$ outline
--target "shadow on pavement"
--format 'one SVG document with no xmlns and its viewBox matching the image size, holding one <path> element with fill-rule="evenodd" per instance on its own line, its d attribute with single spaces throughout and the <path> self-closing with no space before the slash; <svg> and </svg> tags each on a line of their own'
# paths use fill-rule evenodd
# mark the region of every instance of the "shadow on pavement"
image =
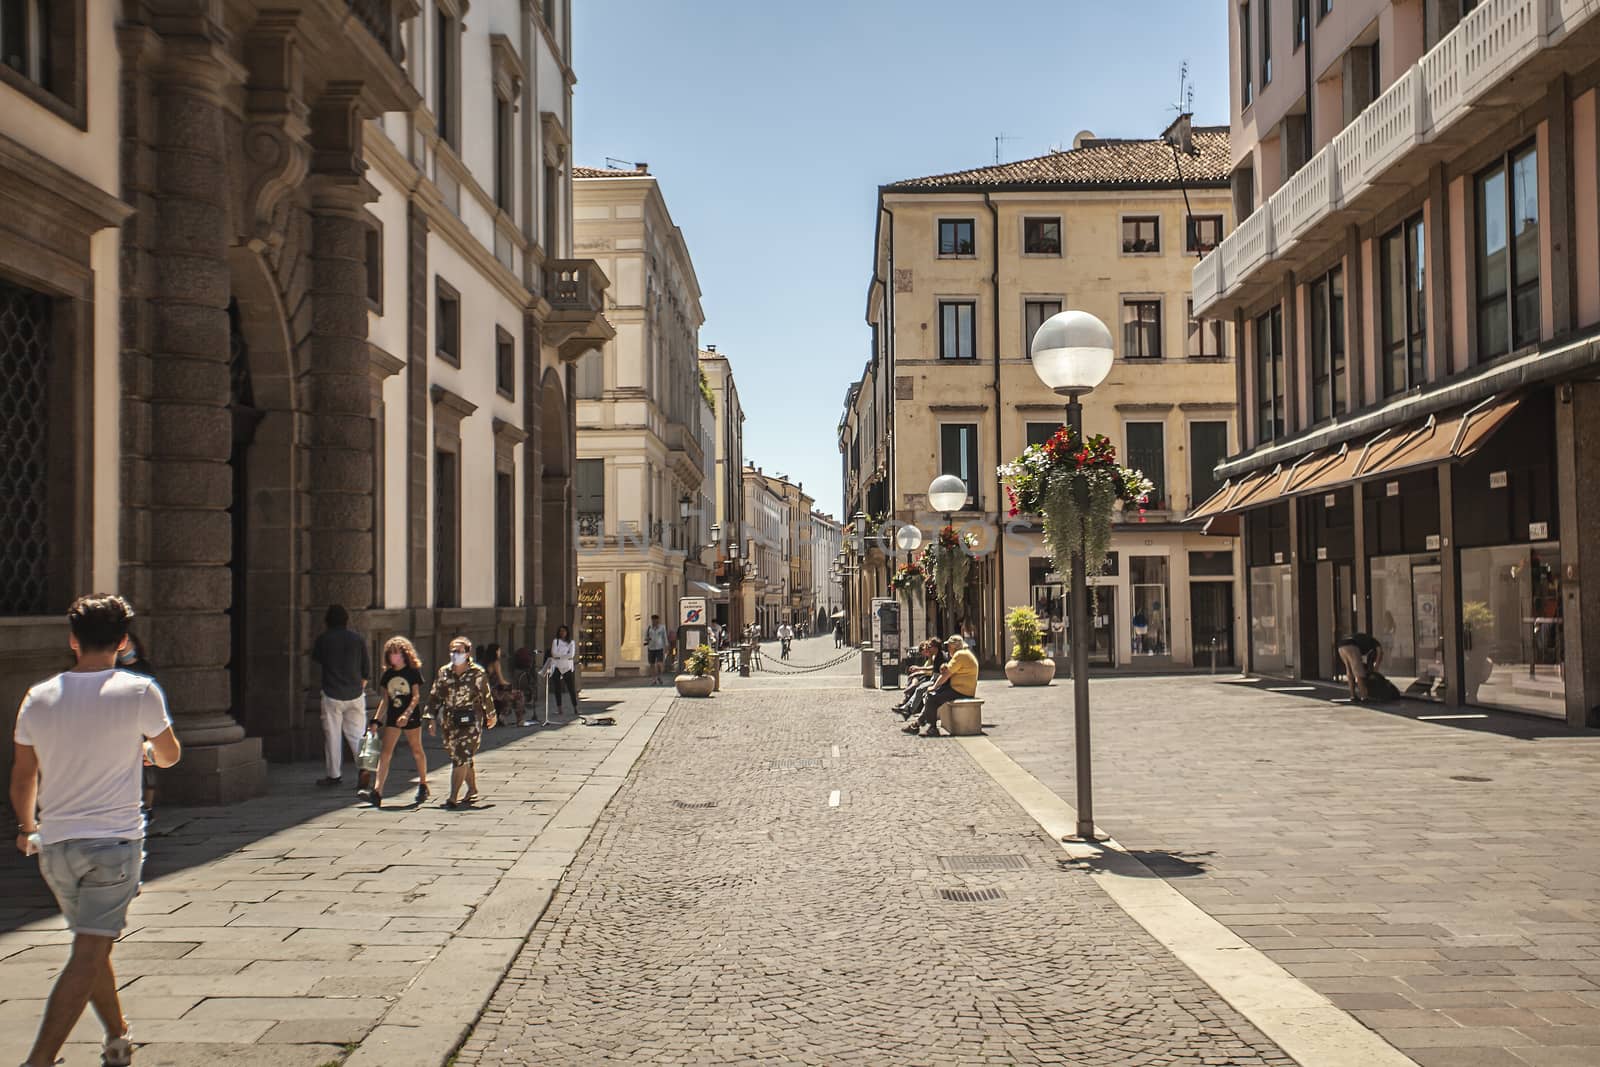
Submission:
<svg viewBox="0 0 1600 1067">
<path fill-rule="evenodd" d="M 354 760 L 347 757 L 343 787 L 321 788 L 314 784 L 324 771 L 321 760 L 269 765 L 266 794 L 240 803 L 214 807 L 158 806 L 148 829 L 143 880 L 148 882 L 200 866 L 316 818 L 358 806 Z M 56 905 L 38 872 L 36 859 L 23 857 L 8 841 L 0 850 L 0 935 L 60 915 Z M 393 757 L 384 809 L 398 816 L 418 809 L 411 799 L 418 775 L 408 747 L 402 740 Z M 480 751 L 490 752 L 530 737 L 590 729 L 577 719 L 559 718 L 546 727 L 507 726 L 485 731 Z M 437 737 L 423 736 L 433 795 L 426 807 L 438 805 L 448 791 L 449 765 Z M 619 700 L 585 699 L 579 705 L 585 717 L 607 715 Z M 251 850 L 264 859 L 290 852 L 297 844 Z"/>
<path fill-rule="evenodd" d="M 1489 734 L 1515 740 L 1574 739 L 1600 740 L 1600 730 L 1570 727 L 1561 721 L 1473 706 L 1453 708 L 1433 702 L 1405 699 L 1383 702 L 1356 703 L 1350 699 L 1344 686 L 1319 682 L 1246 676 L 1217 678 L 1220 684 L 1286 697 L 1302 699 L 1321 706 L 1332 705 L 1369 711 L 1420 722 L 1426 725 Z"/>
<path fill-rule="evenodd" d="M 1165 880 L 1201 876 L 1209 871 L 1211 865 L 1204 860 L 1215 852 L 1182 852 L 1163 850 L 1124 850 L 1123 854 L 1138 860 L 1155 877 Z M 1110 869 L 1111 865 L 1089 858 L 1062 858 L 1057 864 L 1064 870 L 1087 872 Z"/>
</svg>

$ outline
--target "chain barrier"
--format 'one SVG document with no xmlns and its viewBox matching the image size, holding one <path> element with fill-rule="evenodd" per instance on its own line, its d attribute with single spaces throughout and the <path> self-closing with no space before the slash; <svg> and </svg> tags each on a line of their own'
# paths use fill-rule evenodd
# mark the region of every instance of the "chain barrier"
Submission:
<svg viewBox="0 0 1600 1067">
<path fill-rule="evenodd" d="M 758 649 L 752 656 L 752 669 L 777 674 L 800 674 L 816 672 L 837 666 L 859 656 L 860 650 L 852 649 L 832 660 L 819 664 L 792 666 L 782 660 L 770 661 Z"/>
</svg>

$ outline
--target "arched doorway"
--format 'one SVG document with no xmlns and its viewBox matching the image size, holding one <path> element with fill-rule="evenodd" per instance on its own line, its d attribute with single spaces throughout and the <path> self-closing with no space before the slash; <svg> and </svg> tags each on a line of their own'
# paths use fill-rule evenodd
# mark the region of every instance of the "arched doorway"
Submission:
<svg viewBox="0 0 1600 1067">
<path fill-rule="evenodd" d="M 316 735 L 307 731 L 304 701 L 306 670 L 304 655 L 311 638 L 308 621 L 300 618 L 300 533 L 303 511 L 296 486 L 302 443 L 302 420 L 295 377 L 294 346 L 274 275 L 259 255 L 237 245 L 230 253 L 232 296 L 229 307 L 230 343 L 230 411 L 234 433 L 229 465 L 232 476 L 229 634 L 231 643 L 229 667 L 232 714 L 250 735 L 261 738 L 264 755 L 273 760 L 292 760 L 308 754 Z"/>
<path fill-rule="evenodd" d="M 540 571 L 545 643 L 561 623 L 573 625 L 573 607 L 575 595 L 572 517 L 569 506 L 572 470 L 571 445 L 566 396 L 556 372 L 548 371 L 544 377 L 540 400 L 541 515 Z"/>
</svg>

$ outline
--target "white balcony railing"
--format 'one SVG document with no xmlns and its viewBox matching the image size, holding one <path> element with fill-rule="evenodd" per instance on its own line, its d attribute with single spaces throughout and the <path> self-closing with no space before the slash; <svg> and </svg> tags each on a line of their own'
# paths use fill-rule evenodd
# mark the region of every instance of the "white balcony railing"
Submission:
<svg viewBox="0 0 1600 1067">
<path fill-rule="evenodd" d="M 1600 0 L 1484 0 L 1414 66 L 1392 85 L 1194 268 L 1193 289 L 1197 315 L 1239 285 L 1249 274 L 1291 248 L 1299 238 L 1330 213 L 1350 203 L 1416 145 L 1430 141 L 1451 126 L 1475 102 L 1540 49 L 1565 36 L 1600 11 Z"/>
</svg>

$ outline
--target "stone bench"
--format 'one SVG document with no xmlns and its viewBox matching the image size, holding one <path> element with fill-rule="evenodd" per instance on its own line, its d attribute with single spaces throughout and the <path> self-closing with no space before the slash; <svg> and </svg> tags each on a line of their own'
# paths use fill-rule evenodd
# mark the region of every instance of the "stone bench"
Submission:
<svg viewBox="0 0 1600 1067">
<path fill-rule="evenodd" d="M 944 705 L 939 709 L 940 728 L 953 736 L 972 736 L 981 734 L 983 700 L 975 698 L 961 698 Z"/>
</svg>

